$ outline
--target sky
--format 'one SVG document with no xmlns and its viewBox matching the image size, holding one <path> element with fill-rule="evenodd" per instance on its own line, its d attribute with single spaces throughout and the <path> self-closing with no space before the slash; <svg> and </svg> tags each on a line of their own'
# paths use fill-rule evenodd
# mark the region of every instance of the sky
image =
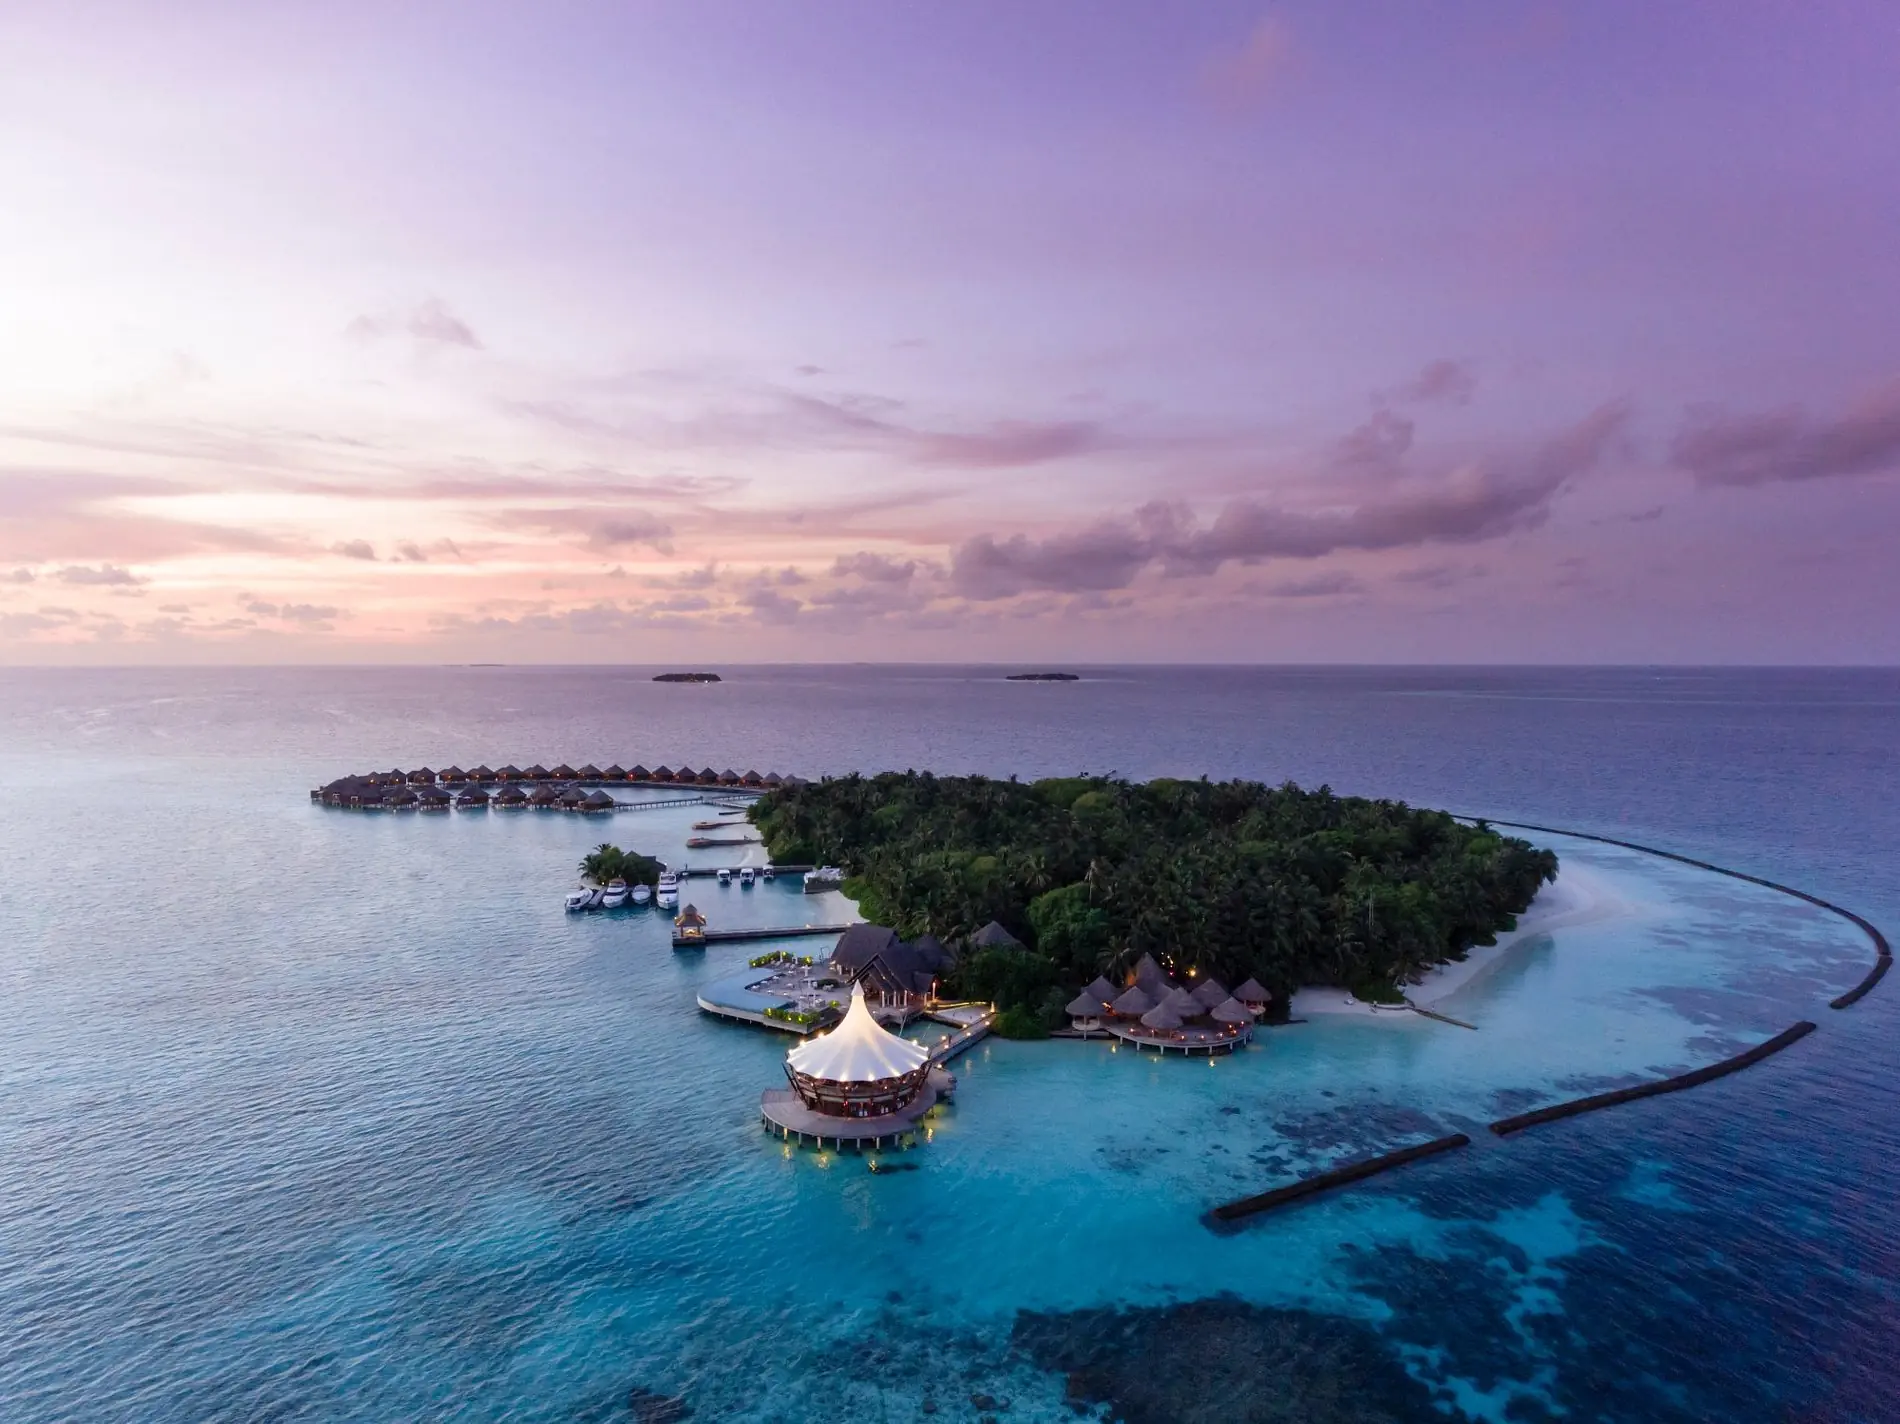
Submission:
<svg viewBox="0 0 1900 1424">
<path fill-rule="evenodd" d="M 1900 9 L 1886 0 L 1258 3 L 881 2 L 116 4 L 12 0 L 0 15 L 0 663 L 997 661 L 1008 662 L 1900 663 Z"/>
</svg>

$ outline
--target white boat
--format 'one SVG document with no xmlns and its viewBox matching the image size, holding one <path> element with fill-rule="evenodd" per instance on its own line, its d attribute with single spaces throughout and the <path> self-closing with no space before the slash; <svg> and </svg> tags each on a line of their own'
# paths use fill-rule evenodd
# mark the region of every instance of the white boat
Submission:
<svg viewBox="0 0 1900 1424">
<path fill-rule="evenodd" d="M 729 869 L 723 867 L 717 870 L 716 876 L 718 883 L 722 886 L 726 886 L 730 884 L 731 880 L 731 873 Z"/>
<path fill-rule="evenodd" d="M 658 882 L 656 897 L 656 902 L 659 906 L 668 908 L 678 905 L 678 877 L 670 870 L 663 873 Z"/>
<path fill-rule="evenodd" d="M 633 885 L 630 894 L 631 902 L 637 906 L 646 906 L 652 898 L 652 888 L 643 882 Z"/>
<path fill-rule="evenodd" d="M 845 878 L 844 873 L 840 868 L 831 866 L 821 866 L 805 873 L 803 880 L 804 893 L 811 894 L 840 889 Z"/>
<path fill-rule="evenodd" d="M 755 875 L 752 867 L 743 867 L 738 874 L 739 883 L 742 888 L 752 888 L 755 880 Z"/>
<path fill-rule="evenodd" d="M 626 904 L 629 894 L 629 888 L 623 878 L 615 877 L 604 890 L 601 902 L 603 908 L 617 908 Z"/>
<path fill-rule="evenodd" d="M 761 874 L 761 878 L 766 881 L 772 881 L 775 877 L 775 869 L 774 865 L 768 862 L 763 868 Z"/>
<path fill-rule="evenodd" d="M 582 885 L 572 890 L 565 896 L 564 907 L 569 912 L 583 911 L 592 908 L 598 892 L 591 887 Z"/>
</svg>

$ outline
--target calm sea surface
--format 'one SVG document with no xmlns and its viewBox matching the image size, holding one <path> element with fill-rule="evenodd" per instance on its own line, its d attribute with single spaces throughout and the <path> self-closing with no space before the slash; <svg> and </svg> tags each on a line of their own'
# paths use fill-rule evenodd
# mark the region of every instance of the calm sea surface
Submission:
<svg viewBox="0 0 1900 1424">
<path fill-rule="evenodd" d="M 1842 1013 L 1825 1007 L 1871 960 L 1852 929 L 1786 898 L 1616 849 L 1548 838 L 1574 876 L 1614 888 L 1619 916 L 1541 936 L 1454 999 L 1477 1033 L 1420 1022 L 1296 1024 L 1214 1064 L 1111 1052 L 1101 1044 L 991 1042 L 959 1063 L 960 1099 L 890 1174 L 854 1158 L 785 1150 L 756 1121 L 789 1039 L 705 1019 L 693 988 L 740 968 L 751 946 L 676 956 L 652 912 L 564 916 L 577 856 L 605 837 L 677 860 L 700 807 L 618 815 L 357 816 L 312 807 L 307 789 L 346 771 L 422 764 L 636 762 L 820 774 L 882 769 L 1291 780 L 1640 840 L 1804 887 L 1900 930 L 1900 674 L 1893 671 L 1099 669 L 1078 684 L 1020 685 L 987 668 L 732 668 L 718 687 L 654 685 L 650 668 L 0 672 L 0 1421 L 610 1420 L 1056 1419 L 1118 1407 L 1132 1420 L 1900 1420 L 1899 981 Z M 1820 1030 L 1768 1063 L 1710 1086 L 1498 1140 L 1480 1126 L 1503 1111 L 1714 1059 L 1804 1017 Z M 1201 1224 L 1206 1207 L 1334 1162 L 1462 1129 L 1475 1146 L 1223 1236 Z M 786 924 L 816 911 L 787 885 L 693 889 L 718 924 Z"/>
</svg>

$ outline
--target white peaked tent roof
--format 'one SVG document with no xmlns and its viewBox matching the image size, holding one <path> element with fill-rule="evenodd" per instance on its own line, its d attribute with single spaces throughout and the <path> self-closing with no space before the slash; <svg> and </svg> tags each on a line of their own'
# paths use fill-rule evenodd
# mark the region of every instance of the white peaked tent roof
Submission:
<svg viewBox="0 0 1900 1424">
<path fill-rule="evenodd" d="M 792 1068 L 813 1078 L 836 1082 L 863 1083 L 899 1077 L 922 1066 L 929 1056 L 926 1048 L 888 1032 L 873 1018 L 865 1002 L 862 985 L 853 985 L 851 1004 L 842 1022 L 829 1032 L 795 1046 L 787 1056 Z"/>
<path fill-rule="evenodd" d="M 1138 984 L 1129 988 L 1112 1002 L 1114 1012 L 1124 1015 L 1139 1015 L 1147 1012 L 1154 1007 L 1154 1001 Z"/>
<path fill-rule="evenodd" d="M 1197 1002 L 1204 1008 L 1210 1009 L 1230 997 L 1228 991 L 1212 978 L 1200 980 L 1191 991 Z"/>
<path fill-rule="evenodd" d="M 1251 1023 L 1254 1018 L 1253 1012 L 1237 1000 L 1230 998 L 1210 1010 L 1210 1017 L 1218 1022 L 1233 1024 Z"/>
</svg>

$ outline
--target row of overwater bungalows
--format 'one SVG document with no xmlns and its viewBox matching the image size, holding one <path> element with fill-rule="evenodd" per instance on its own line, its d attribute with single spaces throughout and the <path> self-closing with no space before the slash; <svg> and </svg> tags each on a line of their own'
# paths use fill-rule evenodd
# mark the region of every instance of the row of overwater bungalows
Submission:
<svg viewBox="0 0 1900 1424">
<path fill-rule="evenodd" d="M 615 765 L 603 770 L 590 764 L 577 770 L 564 764 L 550 770 L 537 764 L 525 770 L 509 765 L 495 771 L 485 765 L 466 771 L 454 766 L 438 772 L 426 767 L 406 772 L 400 769 L 344 777 L 312 792 L 312 799 L 328 806 L 350 809 L 378 809 L 430 811 L 496 809 L 554 809 L 607 813 L 617 805 L 613 797 L 599 787 L 610 784 L 647 784 L 725 787 L 741 791 L 765 791 L 798 783 L 800 778 L 768 773 L 659 768 L 651 771 L 640 765 L 629 771 Z"/>
</svg>

